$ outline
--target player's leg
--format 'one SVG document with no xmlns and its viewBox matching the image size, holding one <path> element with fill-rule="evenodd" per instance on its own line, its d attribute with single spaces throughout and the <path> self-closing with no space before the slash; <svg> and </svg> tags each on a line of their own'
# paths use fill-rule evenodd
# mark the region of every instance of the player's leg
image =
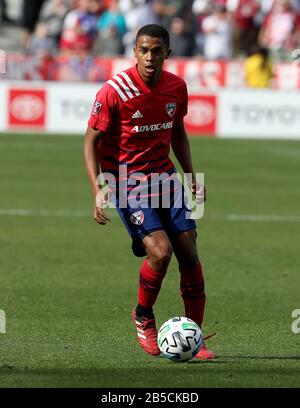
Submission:
<svg viewBox="0 0 300 408">
<path fill-rule="evenodd" d="M 174 253 L 178 261 L 180 274 L 180 290 L 185 308 L 185 315 L 193 320 L 201 327 L 203 320 L 206 300 L 204 279 L 202 270 L 202 266 L 198 256 L 196 241 L 196 230 L 190 230 L 172 234 L 171 239 Z M 198 353 L 195 357 L 199 359 L 212 359 L 216 357 L 214 353 L 206 347 L 205 342 Z"/>
<path fill-rule="evenodd" d="M 120 216 L 123 222 L 135 243 L 135 250 L 138 242 L 141 249 L 144 249 L 144 253 L 147 257 L 142 264 L 140 272 L 138 299 L 139 306 L 137 312 L 143 312 L 145 316 L 152 316 L 152 307 L 155 302 L 168 267 L 172 254 L 172 246 L 168 236 L 165 231 L 159 216 L 154 208 L 141 208 L 137 209 L 125 208 L 117 208 Z"/>
<path fill-rule="evenodd" d="M 138 303 L 139 303 L 137 311 L 146 315 L 152 311 L 152 307 L 156 301 L 163 280 L 166 274 L 167 270 L 172 254 L 172 247 L 169 238 L 164 230 L 158 230 L 148 234 L 143 238 L 142 242 L 148 257 L 143 261 L 140 273 L 138 297 Z"/>
<path fill-rule="evenodd" d="M 199 259 L 196 242 L 196 226 L 195 222 L 192 218 L 192 214 L 185 198 L 185 193 L 183 189 L 177 189 L 174 195 L 174 199 L 171 204 L 167 221 L 164 225 L 172 244 L 173 250 L 179 264 L 180 276 L 180 287 L 182 298 L 184 303 L 186 316 L 193 320 L 201 326 L 203 319 L 206 299 L 205 292 L 204 278 L 202 271 L 202 266 Z M 215 354 L 211 351 L 207 349 L 204 342 L 196 357 L 202 359 L 210 359 L 215 358 Z"/>
<path fill-rule="evenodd" d="M 146 235 L 142 241 L 144 247 L 148 257 L 143 262 L 140 270 L 138 294 L 138 304 L 133 311 L 132 315 L 136 326 L 139 344 L 148 353 L 154 355 L 159 355 L 160 351 L 157 342 L 157 332 L 153 310 L 153 306 L 155 303 L 158 295 L 170 261 L 172 253 L 172 247 L 169 238 L 164 230 L 157 230 Z"/>
<path fill-rule="evenodd" d="M 174 252 L 178 261 L 181 278 L 180 283 L 180 288 L 185 307 L 186 316 L 194 320 L 197 324 L 201 326 L 204 314 L 205 302 L 204 282 L 201 264 L 198 256 L 196 242 L 196 225 L 195 221 L 192 217 L 192 213 L 187 202 L 184 189 L 180 182 L 178 181 L 171 192 L 170 197 L 169 208 L 164 208 L 160 209 L 160 217 L 170 238 Z"/>
<path fill-rule="evenodd" d="M 143 261 L 140 272 L 138 297 L 139 307 L 137 311 L 146 313 L 145 316 L 152 316 L 152 307 L 155 302 L 168 267 L 172 254 L 172 246 L 159 217 L 155 209 L 149 208 L 132 209 L 128 208 L 117 209 L 123 222 L 135 243 L 135 250 L 138 246 L 145 251 L 144 253 L 147 258 Z"/>
<path fill-rule="evenodd" d="M 148 353 L 154 355 L 159 355 L 160 351 L 157 344 L 157 331 L 152 307 L 155 303 L 158 295 L 172 255 L 172 247 L 169 239 L 155 210 L 151 208 L 129 209 L 118 208 L 119 215 L 131 236 L 134 243 L 133 249 L 135 254 L 139 256 L 144 255 L 148 257 L 143 261 L 140 271 L 138 293 L 138 304 L 133 310 L 132 315 L 137 331 L 138 341 L 142 348 Z"/>
<path fill-rule="evenodd" d="M 180 292 L 184 303 L 186 316 L 192 319 L 200 326 L 202 325 L 204 313 L 206 296 L 205 295 L 205 290 L 204 279 L 202 271 L 202 266 L 199 260 L 196 243 L 196 234 L 195 230 L 189 230 L 175 233 L 171 235 L 171 240 L 173 247 L 174 253 L 178 261 L 180 276 Z"/>
<path fill-rule="evenodd" d="M 190 230 L 174 233 L 173 233 L 171 237 L 174 253 L 178 261 L 180 276 L 180 292 L 184 303 L 186 316 L 192 319 L 201 327 L 204 314 L 206 296 L 205 291 L 204 279 L 202 271 L 202 266 L 198 256 L 196 241 L 196 230 Z"/>
</svg>

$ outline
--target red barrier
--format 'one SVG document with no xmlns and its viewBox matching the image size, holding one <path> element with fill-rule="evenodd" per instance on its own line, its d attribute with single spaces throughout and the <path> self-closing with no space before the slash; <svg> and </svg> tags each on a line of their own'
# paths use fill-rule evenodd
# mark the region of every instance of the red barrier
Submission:
<svg viewBox="0 0 300 408">
<path fill-rule="evenodd" d="M 97 58 L 90 57 L 84 58 L 59 56 L 55 58 L 41 58 L 29 56 L 25 56 L 21 54 L 7 54 L 7 70 L 6 74 L 0 74 L 0 79 L 21 80 L 40 80 L 63 81 L 80 81 L 95 82 L 99 83 L 104 82 L 117 73 L 131 66 L 135 61 L 131 59 L 121 58 Z M 166 61 L 165 68 L 169 71 L 178 75 L 186 81 L 190 90 L 198 92 L 204 89 L 216 89 L 226 87 L 233 87 L 237 88 L 245 86 L 243 60 L 233 61 L 204 61 L 198 58 L 172 58 Z M 272 87 L 276 89 L 300 89 L 300 69 L 298 65 L 294 63 L 287 62 L 283 63 L 274 64 L 274 78 Z"/>
</svg>

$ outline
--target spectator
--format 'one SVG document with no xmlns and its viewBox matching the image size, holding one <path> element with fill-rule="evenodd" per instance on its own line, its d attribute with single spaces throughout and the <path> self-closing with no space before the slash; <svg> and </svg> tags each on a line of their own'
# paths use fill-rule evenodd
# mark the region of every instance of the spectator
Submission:
<svg viewBox="0 0 300 408">
<path fill-rule="evenodd" d="M 46 23 L 41 22 L 37 24 L 35 31 L 31 37 L 29 43 L 27 51 L 31 54 L 41 57 L 45 57 L 54 55 L 57 50 L 57 45 L 56 40 L 48 36 L 47 27 Z"/>
<path fill-rule="evenodd" d="M 289 59 L 291 50 L 299 44 L 299 30 L 300 26 L 299 21 L 299 17 L 295 11 L 291 6 L 290 2 L 286 0 L 276 0 L 270 12 L 266 17 L 263 23 L 259 36 L 259 43 L 263 46 L 269 49 L 272 60 L 276 60 Z"/>
<path fill-rule="evenodd" d="M 300 0 L 291 0 L 291 4 L 294 10 L 299 14 L 300 14 Z"/>
<path fill-rule="evenodd" d="M 146 24 L 154 24 L 158 22 L 158 18 L 155 13 L 153 6 L 154 0 L 120 0 L 119 2 L 121 11 L 124 15 L 126 21 L 126 25 L 128 29 L 134 31 L 142 26 Z"/>
<path fill-rule="evenodd" d="M 78 8 L 69 12 L 64 20 L 63 29 L 60 41 L 60 50 L 66 53 L 85 55 L 91 51 L 96 34 L 96 25 L 98 16 L 97 13 L 99 8 L 99 4 L 97 0 L 78 0 Z"/>
<path fill-rule="evenodd" d="M 193 0 L 155 0 L 153 4 L 153 8 L 159 20 L 159 24 L 167 28 L 169 28 L 171 21 L 174 16 L 179 16 L 184 18 L 185 14 L 192 9 Z"/>
<path fill-rule="evenodd" d="M 250 56 L 246 58 L 245 63 L 245 78 L 247 86 L 255 88 L 265 88 L 269 87 L 273 75 L 272 68 L 272 64 L 269 55 L 268 49 L 262 47 L 256 46 L 253 47 L 253 51 Z"/>
<path fill-rule="evenodd" d="M 118 2 L 117 0 L 112 0 L 109 9 L 103 12 L 100 16 L 97 22 L 97 28 L 98 32 L 93 49 L 93 54 L 109 55 L 107 56 L 119 55 L 123 53 L 123 49 L 122 38 L 127 30 L 124 16 L 120 12 Z"/>
<path fill-rule="evenodd" d="M 202 24 L 202 29 L 204 37 L 204 58 L 211 60 L 228 59 L 232 57 L 233 51 L 233 26 L 232 21 L 230 16 L 227 12 L 224 6 L 217 4 L 213 6 L 212 14 L 204 18 Z"/>
<path fill-rule="evenodd" d="M 208 13 L 210 10 L 212 4 L 212 0 L 194 0 L 192 7 L 192 10 L 195 15 L 200 15 L 200 14 L 204 15 Z"/>
<path fill-rule="evenodd" d="M 147 24 L 158 24 L 158 18 L 155 13 L 153 8 L 154 0 L 120 0 L 120 6 L 121 10 L 125 17 L 126 24 L 128 31 L 123 37 L 123 43 L 125 51 L 125 56 L 129 57 L 133 57 L 133 49 L 135 42 L 135 38 L 139 28 Z"/>
<path fill-rule="evenodd" d="M 37 0 L 33 1 L 29 0 L 23 0 L 23 8 L 22 13 L 23 11 L 22 20 L 23 33 L 22 40 L 22 45 L 24 49 L 27 49 L 29 44 L 30 39 L 30 35 L 34 32 L 36 24 L 38 20 L 41 9 L 44 2 L 44 0 Z"/>
<path fill-rule="evenodd" d="M 240 54 L 244 56 L 248 55 L 253 46 L 256 42 L 257 38 L 258 30 L 256 26 L 255 21 L 256 14 L 259 8 L 257 0 L 230 0 L 227 2 L 229 11 L 233 12 L 234 24 L 235 52 L 236 56 Z"/>
<path fill-rule="evenodd" d="M 12 20 L 9 15 L 7 9 L 7 0 L 0 0 L 0 21 L 3 25 L 3 23 L 8 24 L 15 24 L 15 21 Z"/>
<path fill-rule="evenodd" d="M 213 1 L 211 0 L 194 0 L 193 6 L 192 9 L 193 15 L 195 16 L 196 24 L 195 41 L 196 45 L 195 54 L 199 55 L 203 55 L 204 53 L 204 34 L 202 30 L 202 23 L 205 17 L 206 17 L 211 13 L 213 5 Z"/>
<path fill-rule="evenodd" d="M 47 37 L 51 38 L 58 44 L 61 34 L 63 26 L 64 19 L 69 9 L 69 7 L 66 0 L 48 0 L 43 6 L 40 15 L 40 21 L 46 24 L 47 28 Z"/>
<path fill-rule="evenodd" d="M 195 47 L 195 35 L 191 32 L 187 31 L 187 27 L 186 23 L 184 19 L 179 17 L 174 17 L 171 21 L 170 27 L 169 32 L 170 30 L 170 43 L 172 51 L 172 56 L 177 57 L 189 57 L 193 55 Z"/>
</svg>

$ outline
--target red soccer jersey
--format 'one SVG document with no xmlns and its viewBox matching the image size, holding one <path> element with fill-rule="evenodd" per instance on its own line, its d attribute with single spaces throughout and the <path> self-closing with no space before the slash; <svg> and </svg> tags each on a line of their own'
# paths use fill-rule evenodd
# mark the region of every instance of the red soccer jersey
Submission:
<svg viewBox="0 0 300 408">
<path fill-rule="evenodd" d="M 171 170 L 174 166 L 169 157 L 171 136 L 174 128 L 183 118 L 187 112 L 187 91 L 185 81 L 173 74 L 163 70 L 159 83 L 152 90 L 143 81 L 138 72 L 137 65 L 109 79 L 97 94 L 88 124 L 92 128 L 101 130 L 106 133 L 99 143 L 99 159 L 102 172 L 108 172 L 117 175 L 120 165 L 127 165 L 127 172 L 128 176 L 136 172 L 141 172 L 146 175 L 153 173 L 162 173 Z"/>
</svg>

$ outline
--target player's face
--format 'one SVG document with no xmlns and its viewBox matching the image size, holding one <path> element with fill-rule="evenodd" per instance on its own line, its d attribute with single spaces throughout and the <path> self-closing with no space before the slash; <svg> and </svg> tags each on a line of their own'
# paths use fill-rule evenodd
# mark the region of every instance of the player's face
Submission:
<svg viewBox="0 0 300 408">
<path fill-rule="evenodd" d="M 164 61 L 169 57 L 171 50 L 169 50 L 163 40 L 159 38 L 143 35 L 138 37 L 134 51 L 138 66 L 138 70 L 140 74 L 143 81 L 147 84 L 154 86 L 158 81 L 160 77 Z"/>
</svg>

